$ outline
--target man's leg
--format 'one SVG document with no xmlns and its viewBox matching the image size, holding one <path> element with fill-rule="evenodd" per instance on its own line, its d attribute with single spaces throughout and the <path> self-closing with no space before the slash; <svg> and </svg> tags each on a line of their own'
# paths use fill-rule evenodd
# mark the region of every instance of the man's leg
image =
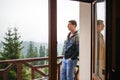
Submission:
<svg viewBox="0 0 120 80">
<path fill-rule="evenodd" d="M 66 75 L 66 66 L 67 68 L 66 64 L 66 60 L 64 58 L 62 61 L 61 73 L 60 76 L 60 80 L 67 80 Z"/>
<path fill-rule="evenodd" d="M 75 67 L 77 63 L 77 60 L 68 60 L 67 65 L 67 79 L 65 80 L 74 80 L 74 73 Z"/>
</svg>

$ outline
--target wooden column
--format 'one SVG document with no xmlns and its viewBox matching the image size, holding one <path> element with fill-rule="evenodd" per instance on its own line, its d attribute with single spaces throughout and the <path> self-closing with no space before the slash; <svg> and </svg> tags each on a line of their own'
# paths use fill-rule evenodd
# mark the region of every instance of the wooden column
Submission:
<svg viewBox="0 0 120 80">
<path fill-rule="evenodd" d="M 48 54 L 49 52 L 49 80 L 57 80 L 57 0 L 47 0 L 49 1 L 48 5 L 49 9 L 48 7 L 49 11 L 49 44 L 48 42 L 49 46 L 47 47 L 49 47 L 48 52 L 49 50 Z"/>
</svg>

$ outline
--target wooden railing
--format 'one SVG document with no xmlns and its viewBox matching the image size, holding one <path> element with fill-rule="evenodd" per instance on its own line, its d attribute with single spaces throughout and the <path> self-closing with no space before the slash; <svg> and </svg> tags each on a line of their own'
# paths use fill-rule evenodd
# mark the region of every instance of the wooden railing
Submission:
<svg viewBox="0 0 120 80">
<path fill-rule="evenodd" d="M 35 66 L 36 65 L 29 64 L 29 62 L 35 62 L 44 60 L 48 60 L 47 56 L 46 58 L 44 57 L 45 58 L 40 57 L 38 58 L 34 58 L 20 59 L 6 60 L 4 60 L 0 61 L 0 65 L 4 64 L 8 64 L 8 66 L 6 68 L 2 69 L 0 69 L 0 74 L 2 75 L 3 79 L 4 80 L 8 80 L 7 77 L 7 72 L 10 70 L 12 70 L 10 69 L 16 65 L 17 65 L 17 78 L 18 76 L 17 80 L 22 80 L 22 66 L 23 64 L 28 67 L 31 68 L 31 76 L 32 80 L 36 79 L 35 78 L 35 72 L 36 72 L 43 76 L 44 77 L 48 77 L 49 74 L 47 74 L 40 70 L 40 68 L 47 68 L 48 66 L 48 64 L 43 65 L 39 65 Z M 57 80 L 61 79 L 60 78 L 60 67 L 61 63 L 60 61 L 57 65 L 57 77 L 58 79 Z M 62 56 L 58 56 L 60 57 L 57 57 L 57 59 L 62 59 Z M 77 75 L 76 72 L 75 75 Z M 77 72 L 78 74 L 78 71 Z"/>
</svg>

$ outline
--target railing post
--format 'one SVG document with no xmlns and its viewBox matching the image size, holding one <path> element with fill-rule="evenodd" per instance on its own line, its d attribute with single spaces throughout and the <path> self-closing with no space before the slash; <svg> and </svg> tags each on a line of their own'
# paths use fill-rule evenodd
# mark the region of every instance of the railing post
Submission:
<svg viewBox="0 0 120 80">
<path fill-rule="evenodd" d="M 7 80 L 6 74 L 7 73 L 3 72 L 3 80 Z"/>
<path fill-rule="evenodd" d="M 33 68 L 31 68 L 31 71 L 32 75 L 31 73 L 32 80 L 36 77 L 34 77 L 34 72 L 35 72 Z"/>
<path fill-rule="evenodd" d="M 18 80 L 22 80 L 22 65 L 19 61 L 17 64 L 17 70 Z"/>
<path fill-rule="evenodd" d="M 60 80 L 60 64 L 58 64 L 58 68 L 57 73 L 58 74 L 57 77 L 58 79 L 56 80 Z"/>
</svg>

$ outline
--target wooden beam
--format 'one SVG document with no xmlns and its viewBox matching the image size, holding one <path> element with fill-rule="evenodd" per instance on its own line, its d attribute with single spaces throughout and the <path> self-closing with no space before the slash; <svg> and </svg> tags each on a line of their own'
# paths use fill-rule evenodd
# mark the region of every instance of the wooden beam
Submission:
<svg viewBox="0 0 120 80">
<path fill-rule="evenodd" d="M 49 80 L 57 80 L 57 0 L 47 0 L 49 1 L 48 5 L 49 9 L 49 44 L 48 42 L 49 46 L 48 44 L 49 49 L 48 47 L 49 59 Z"/>
</svg>

